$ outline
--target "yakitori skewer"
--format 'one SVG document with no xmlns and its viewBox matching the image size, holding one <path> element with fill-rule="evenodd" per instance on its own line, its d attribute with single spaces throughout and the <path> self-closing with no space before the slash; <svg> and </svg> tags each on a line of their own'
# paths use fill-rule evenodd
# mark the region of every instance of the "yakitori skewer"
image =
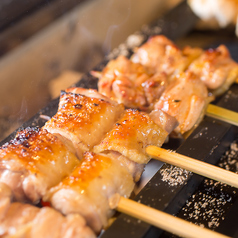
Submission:
<svg viewBox="0 0 238 238">
<path fill-rule="evenodd" d="M 177 119 L 179 124 L 172 135 L 182 135 L 191 130 L 194 126 L 200 122 L 204 115 L 207 106 L 215 97 L 224 93 L 238 79 L 238 64 L 230 56 L 229 50 L 223 45 L 221 45 L 215 49 L 204 50 L 197 48 L 185 47 L 182 51 L 171 41 L 162 35 L 158 35 L 152 37 L 144 44 L 136 49 L 130 59 L 122 56 L 110 61 L 101 72 L 92 72 L 92 75 L 99 78 L 98 87 L 99 92 L 112 98 L 128 107 L 138 108 L 143 111 L 150 112 L 155 109 L 160 109 Z M 219 115 L 215 113 L 222 120 L 227 120 Z"/>
<path fill-rule="evenodd" d="M 191 158 L 190 157 L 179 154 L 173 151 L 171 151 L 155 146 L 147 146 L 146 151 L 152 158 L 157 159 L 163 162 L 174 165 L 192 172 L 212 179 L 235 187 L 238 188 L 238 174 L 229 171 L 210 164 Z"/>
<path fill-rule="evenodd" d="M 136 218 L 144 221 L 159 228 L 179 236 L 184 237 L 188 237 L 199 238 L 203 237 L 216 238 L 227 238 L 227 236 L 199 226 L 186 221 L 182 219 L 178 218 L 166 213 L 147 206 L 126 198 L 115 195 L 111 200 L 111 204 L 112 208 L 116 208 L 116 210 Z"/>
</svg>

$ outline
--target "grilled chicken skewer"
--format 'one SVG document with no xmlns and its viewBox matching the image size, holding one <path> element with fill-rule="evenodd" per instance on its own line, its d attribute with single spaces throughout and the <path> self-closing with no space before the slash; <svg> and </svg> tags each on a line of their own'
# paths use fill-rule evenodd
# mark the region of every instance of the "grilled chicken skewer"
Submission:
<svg viewBox="0 0 238 238">
<path fill-rule="evenodd" d="M 121 119 L 116 123 L 114 127 L 105 137 L 99 145 L 94 147 L 94 152 L 102 152 L 97 154 L 90 152 L 86 153 L 80 165 L 66 178 L 56 186 L 50 189 L 44 199 L 51 202 L 52 206 L 64 214 L 79 213 L 84 217 L 91 228 L 97 233 L 108 224 L 108 219 L 112 216 L 113 212 L 109 205 L 109 198 L 117 193 L 122 196 L 129 197 L 134 187 L 135 181 L 138 181 L 145 165 L 148 162 L 149 158 L 145 153 L 146 146 L 151 145 L 162 145 L 168 134 L 165 130 L 155 123 L 149 116 L 142 112 L 127 109 Z"/>
<path fill-rule="evenodd" d="M 108 224 L 108 220 L 116 209 L 158 226 L 160 228 L 170 231 L 172 226 L 174 227 L 173 232 L 176 234 L 186 236 L 190 234 L 190 229 L 194 229 L 198 232 L 196 237 L 200 237 L 202 234 L 211 237 L 227 237 L 187 223 L 162 212 L 158 212 L 140 205 L 140 208 L 143 214 L 139 214 L 133 206 L 133 211 L 127 207 L 132 205 L 132 201 L 123 198 L 129 196 L 132 191 L 134 186 L 134 182 L 138 180 L 145 163 L 147 163 L 149 158 L 145 153 L 146 146 L 153 144 L 162 144 L 168 132 L 161 128 L 161 126 L 152 121 L 149 116 L 142 112 L 131 110 L 127 110 L 111 131 L 110 130 L 100 144 L 94 147 L 94 152 L 102 152 L 98 154 L 87 152 L 81 163 L 73 172 L 73 173 L 56 186 L 52 188 L 46 196 L 45 199 L 50 201 L 53 207 L 65 214 L 78 213 L 84 216 L 91 228 L 97 233 Z M 181 223 L 184 228 L 189 229 L 189 233 L 180 229 Z M 113 202 L 115 196 L 121 197 L 120 201 Z M 166 217 L 166 223 L 157 221 Z M 122 147 L 126 141 L 128 146 Z M 150 217 L 157 218 L 154 222 Z M 171 226 L 166 225 L 171 222 Z M 97 196 L 94 195 L 96 190 Z"/>
<path fill-rule="evenodd" d="M 47 190 L 58 183 L 71 172 L 78 163 L 83 153 L 91 148 L 100 141 L 103 135 L 111 128 L 118 117 L 123 110 L 123 106 L 111 101 L 94 90 L 88 90 L 77 88 L 71 90 L 82 92 L 84 95 L 67 92 L 62 94 L 59 105 L 59 110 L 55 116 L 41 129 L 28 128 L 18 133 L 15 139 L 2 146 L 0 152 L 0 181 L 10 186 L 13 191 L 14 199 L 18 201 L 30 201 L 37 204 Z"/>
<path fill-rule="evenodd" d="M 46 124 L 45 128 L 52 131 L 54 134 L 59 135 L 60 139 L 64 138 L 64 142 L 67 141 L 68 146 L 69 144 L 71 149 L 73 144 L 76 149 L 78 156 L 82 156 L 83 151 L 92 148 L 95 141 L 91 144 L 86 142 L 91 142 L 91 138 L 88 136 L 88 140 L 84 141 L 84 138 L 78 138 L 74 136 L 79 132 L 75 132 L 72 126 L 70 127 L 66 126 L 62 131 L 61 126 L 57 125 L 57 119 L 61 118 L 63 122 L 66 119 L 67 122 L 72 120 L 66 116 L 68 112 L 74 108 L 81 109 L 81 104 L 75 103 L 75 101 L 69 101 L 71 100 L 69 96 L 73 92 L 66 93 L 67 97 L 63 98 L 59 106 L 59 110 L 54 119 L 50 122 Z M 137 165 L 139 161 L 134 161 L 130 163 L 124 161 L 128 159 L 122 152 L 121 149 L 121 145 L 118 145 L 110 140 L 110 135 L 103 143 L 98 146 L 99 150 L 102 150 L 102 152 L 107 153 L 107 157 L 114 158 L 112 159 L 119 158 L 123 158 L 124 164 L 128 164 L 132 165 L 129 171 L 133 179 L 136 180 L 139 176 L 135 174 L 135 164 Z M 132 145 L 132 148 L 134 147 L 136 148 L 136 155 L 140 155 L 139 159 L 140 163 L 138 164 L 143 164 L 142 161 L 146 161 L 146 156 L 141 156 L 142 154 L 138 146 Z M 107 143 L 112 145 L 109 151 L 102 145 Z M 135 151 L 132 150 L 132 153 L 126 153 L 126 155 L 135 159 L 133 155 Z M 65 128 L 71 128 L 69 135 L 66 131 Z M 100 226 L 105 226 L 102 221 Z M 93 106 L 97 106 L 98 103 L 94 103 Z M 91 110 L 92 105 L 88 106 Z M 71 121 L 75 122 L 75 118 Z M 95 229 L 97 232 L 97 226 Z M 115 133 L 113 131 L 112 135 Z M 70 115 L 69 113 L 70 117 L 73 117 Z M 115 134 L 116 136 L 116 131 Z"/>
<path fill-rule="evenodd" d="M 84 218 L 77 214 L 73 214 L 66 217 L 63 216 L 58 212 L 51 208 L 47 207 L 41 208 L 27 204 L 16 202 L 11 203 L 12 196 L 11 189 L 6 184 L 0 183 L 0 236 L 2 237 L 15 238 L 19 237 L 20 238 L 24 237 L 27 238 L 47 237 L 56 238 L 95 238 L 96 236 L 92 231 L 86 224 Z"/>
<path fill-rule="evenodd" d="M 198 48 L 187 48 L 182 51 L 177 48 L 170 40 L 161 35 L 152 37 L 143 45 L 136 49 L 136 53 L 132 55 L 131 60 L 120 57 L 109 62 L 101 74 L 96 74 L 99 78 L 98 88 L 101 93 L 121 102 L 123 97 L 124 106 L 130 106 L 134 96 L 138 94 L 138 85 L 144 101 L 137 102 L 132 106 L 145 111 L 150 111 L 154 108 L 159 108 L 171 115 L 175 117 L 180 122 L 173 135 L 183 134 L 189 130 L 203 118 L 208 103 L 214 99 L 213 97 L 224 93 L 238 77 L 238 64 L 230 58 L 229 52 L 225 46 L 221 45 L 217 49 L 204 51 Z M 159 78 L 148 82 L 141 80 L 140 73 L 145 71 L 152 73 L 151 79 L 155 79 L 153 75 Z M 214 95 L 208 98 L 208 91 Z"/>
<path fill-rule="evenodd" d="M 102 150 L 106 155 L 89 154 L 89 157 L 94 158 L 88 163 L 83 161 L 84 166 L 76 169 L 73 174 L 64 180 L 61 184 L 68 179 L 68 182 L 65 182 L 67 190 L 69 185 L 73 185 L 76 180 L 77 193 L 79 191 L 84 194 L 87 189 L 86 204 L 84 195 L 83 197 L 83 201 L 80 207 L 83 208 L 87 207 L 87 210 L 78 212 L 85 216 L 87 221 L 91 221 L 91 226 L 97 233 L 105 224 L 106 226 L 107 218 L 111 216 L 112 212 L 108 205 L 108 200 L 104 197 L 108 198 L 110 194 L 114 194 L 119 191 L 123 196 L 129 196 L 134 186 L 134 181 L 137 181 L 143 171 L 144 163 L 148 160 L 147 156 L 143 156 L 146 145 L 154 144 L 158 144 L 158 141 L 161 136 L 165 139 L 168 133 L 164 132 L 160 135 L 154 135 L 156 130 L 158 134 L 158 126 L 149 119 L 148 115 L 131 110 L 127 110 L 121 120 L 116 125 L 112 131 L 108 133 L 106 137 L 96 149 Z M 119 177 L 123 178 L 123 182 L 124 186 L 120 186 L 121 182 L 116 182 L 115 179 L 111 180 L 108 187 L 113 188 L 106 195 L 102 193 L 101 199 L 92 200 L 92 192 L 95 188 L 99 190 L 99 195 L 102 187 L 102 182 L 105 186 L 105 181 L 108 181 L 108 176 L 111 177 L 110 173 L 104 176 L 104 171 L 107 171 L 108 166 L 112 166 L 114 172 L 113 175 L 115 176 L 115 171 L 119 173 Z M 128 150 L 132 152 L 132 153 L 125 152 L 120 149 L 123 142 L 130 138 L 136 138 L 138 143 L 132 143 Z M 89 180 L 96 179 L 96 182 L 88 189 L 84 187 L 78 190 L 78 181 L 86 181 L 89 175 Z M 90 171 L 92 160 L 94 168 L 99 160 L 104 166 L 99 166 L 95 171 L 95 168 L 91 169 L 91 173 L 81 173 L 84 168 Z M 61 199 L 65 199 L 65 191 L 62 192 L 61 187 L 58 191 L 58 185 L 56 188 L 52 188 L 51 192 L 56 189 L 56 193 Z M 101 203 L 95 206 L 95 202 L 102 201 L 108 206 L 104 206 L 104 209 L 98 208 L 101 204 Z M 72 203 L 63 208 L 66 209 L 66 214 L 71 213 L 76 209 L 70 211 Z M 79 198 L 75 192 L 68 196 L 72 199 Z M 98 169 L 103 172 L 103 175 L 95 173 Z M 139 155 L 139 160 L 136 162 L 132 160 L 136 159 L 135 155 Z M 124 171 L 118 169 L 121 165 L 125 166 Z M 109 144 L 109 150 L 105 148 L 105 144 Z M 88 208 L 91 204 L 92 209 L 88 213 Z M 144 141 L 144 146 L 143 143 L 144 135 L 148 141 Z M 121 143 L 117 143 L 117 139 L 121 139 Z M 142 144 L 142 148 L 137 146 Z M 101 156 L 99 158 L 93 159 L 98 156 Z M 140 128 L 139 133 L 137 127 Z M 116 185 L 116 189 L 112 187 Z M 55 197 L 56 201 L 59 197 Z M 121 131 L 118 130 L 118 125 Z M 59 190 L 63 193 L 58 193 Z M 69 198 L 66 195 L 66 200 Z M 128 129 L 131 130 L 129 134 Z M 128 181 L 132 181 L 129 184 Z M 128 159 L 129 157 L 132 161 Z"/>
</svg>

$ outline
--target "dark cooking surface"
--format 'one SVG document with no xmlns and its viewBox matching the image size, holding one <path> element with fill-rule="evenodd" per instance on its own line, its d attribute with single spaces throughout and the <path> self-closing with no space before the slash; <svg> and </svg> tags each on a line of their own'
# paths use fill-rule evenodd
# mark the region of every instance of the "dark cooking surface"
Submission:
<svg viewBox="0 0 238 238">
<path fill-rule="evenodd" d="M 186 206 L 186 201 L 194 194 L 200 194 L 201 191 L 206 193 L 208 188 L 207 184 L 203 182 L 202 176 L 195 175 L 169 165 L 165 164 L 135 198 L 135 200 L 172 214 L 177 214 L 184 218 L 187 211 L 182 209 Z M 216 164 L 237 136 L 237 128 L 219 121 L 206 117 L 203 121 L 185 141 L 181 145 L 177 150 L 179 153 L 212 163 Z M 154 29 L 158 30 L 159 25 L 160 32 L 166 35 L 173 40 L 177 39 L 190 31 L 194 26 L 197 19 L 183 2 L 178 8 L 143 32 L 146 37 L 155 33 Z M 119 215 L 117 219 L 108 230 L 101 235 L 102 238 L 121 237 L 125 238 L 160 237 L 171 237 L 173 236 L 136 219 L 123 215 Z M 238 204 L 237 195 L 232 188 L 228 188 L 229 191 L 221 193 L 219 189 L 214 189 L 213 185 L 209 189 L 214 192 L 217 199 L 221 194 L 230 199 L 231 203 L 227 203 L 226 210 L 224 214 L 224 220 L 219 221 L 218 231 L 228 235 L 234 235 L 238 232 L 234 223 L 237 219 Z M 19 130 L 28 126 L 43 126 L 46 120 L 45 116 L 51 116 L 56 113 L 58 105 L 58 99 L 53 101 L 30 120 L 23 125 Z M 228 93 L 216 101 L 217 106 L 218 105 L 238 112 L 238 106 L 237 102 L 238 94 L 238 85 L 234 85 Z M 213 47 L 222 42 L 226 44 L 231 51 L 233 58 L 238 61 L 238 49 L 237 40 L 230 39 L 226 42 L 222 39 L 220 43 L 219 40 L 214 41 Z M 88 88 L 97 88 L 97 80 L 88 73 L 83 78 L 76 86 Z M 170 172 L 174 172 L 181 179 L 175 181 L 171 178 L 165 176 Z M 181 142 L 172 141 L 166 147 L 175 149 Z M 101 69 L 106 65 L 106 60 L 96 67 L 97 71 Z M 16 132 L 4 140 L 2 144 L 12 138 Z M 184 22 L 184 13 L 188 14 L 186 19 L 191 19 Z M 197 197 L 198 201 L 201 198 Z"/>
</svg>

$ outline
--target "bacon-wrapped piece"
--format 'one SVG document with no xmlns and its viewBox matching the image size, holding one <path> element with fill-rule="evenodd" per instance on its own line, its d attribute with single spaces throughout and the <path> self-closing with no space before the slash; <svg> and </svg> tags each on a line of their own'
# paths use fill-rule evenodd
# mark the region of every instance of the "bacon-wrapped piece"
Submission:
<svg viewBox="0 0 238 238">
<path fill-rule="evenodd" d="M 97 145 L 93 149 L 94 152 L 97 153 L 108 151 L 114 151 L 118 152 L 134 162 L 142 164 L 146 164 L 149 160 L 149 156 L 145 152 L 145 150 L 148 145 L 152 145 L 161 146 L 164 142 L 168 134 L 164 129 L 153 121 L 146 113 L 140 112 L 137 110 L 127 109 L 121 119 L 118 121 L 110 132 L 108 132 L 104 139 Z"/>
<path fill-rule="evenodd" d="M 136 52 L 132 55 L 131 60 L 135 63 L 140 63 L 148 68 L 154 72 L 164 72 L 169 76 L 173 76 L 181 72 L 185 71 L 191 62 L 195 59 L 200 56 L 203 51 L 199 48 L 192 48 L 188 46 L 181 50 L 171 41 L 163 35 L 152 36 L 145 44 L 134 50 Z"/>
<path fill-rule="evenodd" d="M 189 72 L 192 72 L 198 76 L 212 92 L 215 96 L 220 95 L 230 88 L 232 82 L 233 84 L 238 77 L 238 65 L 230 56 L 228 49 L 224 45 L 220 45 L 217 49 L 210 49 L 204 52 L 199 58 L 192 62 L 188 69 Z"/>
<path fill-rule="evenodd" d="M 112 216 L 113 212 L 110 208 L 108 199 L 116 193 L 128 197 L 131 193 L 134 187 L 134 183 L 133 178 L 126 166 L 122 164 L 119 160 L 110 158 L 108 156 L 86 152 L 84 157 L 81 161 L 81 163 L 72 173 L 56 186 L 50 189 L 45 199 L 50 201 L 52 206 L 64 214 L 78 213 L 86 219 L 88 225 L 97 233 L 104 227 L 108 226 L 108 219 Z"/>
<path fill-rule="evenodd" d="M 167 89 L 164 92 L 159 100 L 155 105 L 155 109 L 159 109 L 176 118 L 179 123 L 178 127 L 174 131 L 178 134 L 183 134 L 189 130 L 203 117 L 207 103 L 209 102 L 208 91 L 206 87 L 202 81 L 195 75 L 191 73 L 184 73 L 179 75 L 178 75 L 177 79 L 169 85 Z"/>
<path fill-rule="evenodd" d="M 45 125 L 44 128 L 50 132 L 56 135 L 60 135 L 65 141 L 65 143 L 69 143 L 73 145 L 79 158 L 82 158 L 83 153 L 90 150 L 93 146 L 99 142 L 106 133 L 108 131 L 109 131 L 124 109 L 123 105 L 119 105 L 115 102 L 114 102 L 109 99 L 105 101 L 106 97 L 100 94 L 93 90 L 85 91 L 85 89 L 73 88 L 74 89 L 69 89 L 61 94 L 58 111 Z M 79 92 L 86 93 L 90 94 L 90 97 L 79 94 Z M 71 93 L 76 92 L 78 93 Z"/>
<path fill-rule="evenodd" d="M 79 162 L 75 154 L 71 150 L 71 148 L 66 145 L 58 138 L 45 130 L 38 128 L 26 128 L 25 130 L 18 132 L 15 138 L 9 142 L 3 145 L 0 149 L 0 182 L 6 183 L 12 190 L 14 195 L 14 199 L 20 201 L 30 201 L 36 204 L 49 188 L 55 185 L 71 172 Z"/>
<path fill-rule="evenodd" d="M 120 103 L 123 103 L 126 107 L 133 108 L 139 108 L 143 110 L 148 110 L 153 104 L 160 96 L 164 90 L 167 84 L 167 76 L 164 72 L 160 73 L 154 74 L 149 70 L 142 65 L 138 63 L 134 63 L 125 57 L 120 55 L 116 60 L 112 60 L 108 63 L 101 73 L 92 72 L 93 75 L 99 77 L 99 81 L 98 86 L 99 92 L 115 100 Z"/>
</svg>

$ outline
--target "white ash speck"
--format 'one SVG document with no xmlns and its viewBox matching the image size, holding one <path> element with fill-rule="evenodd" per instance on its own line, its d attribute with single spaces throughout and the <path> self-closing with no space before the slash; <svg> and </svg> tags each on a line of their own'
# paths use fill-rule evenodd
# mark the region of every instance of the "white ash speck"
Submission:
<svg viewBox="0 0 238 238">
<path fill-rule="evenodd" d="M 189 174 L 191 174 L 192 173 L 188 171 L 181 168 L 176 167 L 172 165 L 169 165 L 171 166 L 164 169 L 161 169 L 160 172 L 162 176 L 162 181 L 166 182 L 171 186 L 175 186 L 184 184 L 184 183 L 188 178 Z"/>
</svg>

